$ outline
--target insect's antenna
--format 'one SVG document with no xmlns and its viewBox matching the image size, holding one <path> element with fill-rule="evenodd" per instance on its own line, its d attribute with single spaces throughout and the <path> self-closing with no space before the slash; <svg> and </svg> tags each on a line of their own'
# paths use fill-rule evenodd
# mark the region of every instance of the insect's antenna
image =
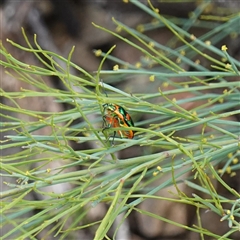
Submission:
<svg viewBox="0 0 240 240">
<path fill-rule="evenodd" d="M 102 79 L 100 80 L 101 82 L 102 89 L 106 96 L 107 97 L 108 97 L 107 92 L 105 90 L 103 80 Z"/>
</svg>

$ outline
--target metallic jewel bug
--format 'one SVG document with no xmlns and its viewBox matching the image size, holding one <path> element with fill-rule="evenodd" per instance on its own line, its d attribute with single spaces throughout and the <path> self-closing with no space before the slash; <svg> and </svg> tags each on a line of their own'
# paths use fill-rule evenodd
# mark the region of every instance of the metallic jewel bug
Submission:
<svg viewBox="0 0 240 240">
<path fill-rule="evenodd" d="M 134 124 L 128 112 L 126 112 L 124 108 L 116 104 L 109 103 L 103 105 L 104 111 L 103 122 L 104 120 L 104 126 L 103 131 L 109 128 L 123 127 L 126 128 L 130 127 L 134 127 Z M 117 131 L 121 138 L 128 137 L 126 138 L 132 139 L 134 136 L 134 131 L 130 130 L 117 130 Z M 116 130 L 115 132 L 114 130 L 113 141 L 116 134 Z"/>
</svg>

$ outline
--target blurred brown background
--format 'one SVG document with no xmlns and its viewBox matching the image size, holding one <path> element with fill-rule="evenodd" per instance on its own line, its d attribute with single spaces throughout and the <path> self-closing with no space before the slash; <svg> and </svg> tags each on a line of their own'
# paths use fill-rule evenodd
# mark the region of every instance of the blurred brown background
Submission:
<svg viewBox="0 0 240 240">
<path fill-rule="evenodd" d="M 112 45 L 118 45 L 113 55 L 127 62 L 135 64 L 141 56 L 139 52 L 107 33 L 95 28 L 92 24 L 93 22 L 108 29 L 115 30 L 116 26 L 112 22 L 112 17 L 131 27 L 136 27 L 140 24 L 151 22 L 152 18 L 132 4 L 127 4 L 120 0 L 99 0 L 89 1 L 77 0 L 59 1 L 55 0 L 35 1 L 16 1 L 6 0 L 1 2 L 0 16 L 1 38 L 3 43 L 15 57 L 30 64 L 40 64 L 33 56 L 19 51 L 5 42 L 7 38 L 22 45 L 26 45 L 21 32 L 22 26 L 31 40 L 33 34 L 37 34 L 38 43 L 44 48 L 66 57 L 74 44 L 76 46 L 72 61 L 86 70 L 91 72 L 97 69 L 101 59 L 96 57 L 92 51 L 95 49 L 109 50 Z M 168 240 L 173 239 L 201 239 L 198 235 L 183 229 L 156 220 L 152 218 L 135 213 L 130 216 L 125 229 L 118 239 L 131 239 L 135 240 L 156 239 Z M 189 226 L 197 222 L 196 215 L 189 206 L 168 202 L 157 202 L 152 199 L 143 203 L 141 207 L 154 213 Z M 162 14 L 186 18 L 197 7 L 198 1 L 175 3 L 160 3 L 160 1 L 152 1 L 160 10 Z M 40 111 L 51 111 L 55 112 L 62 111 L 66 106 L 55 102 L 50 98 L 40 99 L 36 98 L 29 102 L 23 99 L 18 102 L 23 108 L 34 109 Z M 221 223 L 219 217 L 210 212 L 200 212 L 203 222 L 203 226 L 218 234 L 224 233 L 228 227 L 225 222 Z M 5 91 L 17 91 L 21 88 L 31 88 L 31 86 L 23 86 L 27 83 L 20 82 L 4 73 L 2 66 L 0 70 L 1 86 Z M 218 14 L 215 10 L 219 7 L 228 9 L 228 13 L 240 11 L 240 4 L 238 0 L 234 1 L 224 0 L 226 1 L 213 1 L 208 13 Z M 168 42 L 172 35 L 167 29 L 148 31 L 145 33 L 163 44 Z M 230 55 L 240 60 L 240 51 L 239 36 L 236 40 L 228 37 L 223 42 L 228 46 Z M 101 205 L 90 214 L 90 218 L 96 220 L 105 214 L 106 207 Z M 75 239 L 92 239 L 93 233 L 84 230 L 75 235 Z M 63 87 L 57 78 L 45 78 L 46 83 L 59 89 Z M 132 78 L 131 81 L 119 83 L 119 88 L 130 89 L 136 85 L 136 79 Z M 140 78 L 141 82 L 135 90 L 144 93 L 148 79 Z M 239 179 L 224 179 L 231 186 L 239 191 Z M 119 153 L 123 159 L 126 153 L 128 157 L 136 155 L 135 150 Z M 185 184 L 178 186 L 183 192 L 191 194 Z M 104 69 L 112 69 L 113 63 L 106 61 Z M 197 37 L 207 30 L 192 30 Z M 168 197 L 169 187 L 167 192 L 162 191 L 157 194 Z M 0 98 L 2 102 L 10 105 L 7 99 Z M 47 134 L 47 129 L 41 130 L 41 134 Z M 62 191 L 72 186 L 62 186 Z M 240 234 L 234 236 L 234 239 L 240 239 Z M 37 199 L 41 196 L 35 195 L 31 199 Z M 208 66 L 208 62 L 202 62 L 203 65 Z M 84 146 L 73 146 L 77 148 L 84 148 Z M 195 106 L 184 106 L 188 109 Z M 222 188 L 215 186 L 220 192 Z M 175 96 L 179 98 L 188 96 Z M 144 5 L 148 2 L 143 0 Z"/>
</svg>

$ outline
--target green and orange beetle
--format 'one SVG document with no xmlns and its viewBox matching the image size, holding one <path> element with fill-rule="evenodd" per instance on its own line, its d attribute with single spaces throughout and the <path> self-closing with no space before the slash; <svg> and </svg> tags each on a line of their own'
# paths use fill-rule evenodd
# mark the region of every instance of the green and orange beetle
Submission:
<svg viewBox="0 0 240 240">
<path fill-rule="evenodd" d="M 107 129 L 112 127 L 113 128 L 122 127 L 126 128 L 130 127 L 134 127 L 134 124 L 131 117 L 127 111 L 122 107 L 116 104 L 109 103 L 103 105 L 104 111 L 103 122 L 104 120 L 104 126 L 103 131 Z M 134 131 L 132 130 L 117 130 L 117 131 L 121 138 L 128 137 L 126 138 L 132 139 L 134 136 Z M 114 138 L 116 134 L 116 131 L 114 131 L 113 140 L 114 142 Z"/>
</svg>

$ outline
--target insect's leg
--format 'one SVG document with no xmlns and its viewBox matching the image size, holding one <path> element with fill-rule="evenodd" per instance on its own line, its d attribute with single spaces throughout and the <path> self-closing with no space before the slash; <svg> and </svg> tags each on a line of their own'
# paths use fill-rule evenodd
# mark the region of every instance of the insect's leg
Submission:
<svg viewBox="0 0 240 240">
<path fill-rule="evenodd" d="M 107 115 L 104 115 L 103 118 L 102 132 L 105 136 L 104 131 L 106 130 L 110 128 L 111 128 L 112 124 L 107 121 L 108 117 Z M 108 134 L 108 138 L 107 136 L 106 142 L 108 142 L 111 136 Z M 114 132 L 114 137 L 115 135 L 115 130 Z"/>
<path fill-rule="evenodd" d="M 106 118 L 108 117 L 105 115 L 103 117 L 103 122 L 102 129 L 103 127 L 102 132 L 103 132 L 107 129 L 108 129 L 112 126 L 107 122 Z"/>
<path fill-rule="evenodd" d="M 103 130 L 105 129 L 107 124 L 106 120 L 106 116 L 104 114 L 103 118 L 103 122 L 102 126 Z"/>
<path fill-rule="evenodd" d="M 116 131 L 115 130 L 112 137 L 113 137 L 111 144 L 112 145 L 114 145 L 114 140 L 116 135 Z"/>
</svg>

